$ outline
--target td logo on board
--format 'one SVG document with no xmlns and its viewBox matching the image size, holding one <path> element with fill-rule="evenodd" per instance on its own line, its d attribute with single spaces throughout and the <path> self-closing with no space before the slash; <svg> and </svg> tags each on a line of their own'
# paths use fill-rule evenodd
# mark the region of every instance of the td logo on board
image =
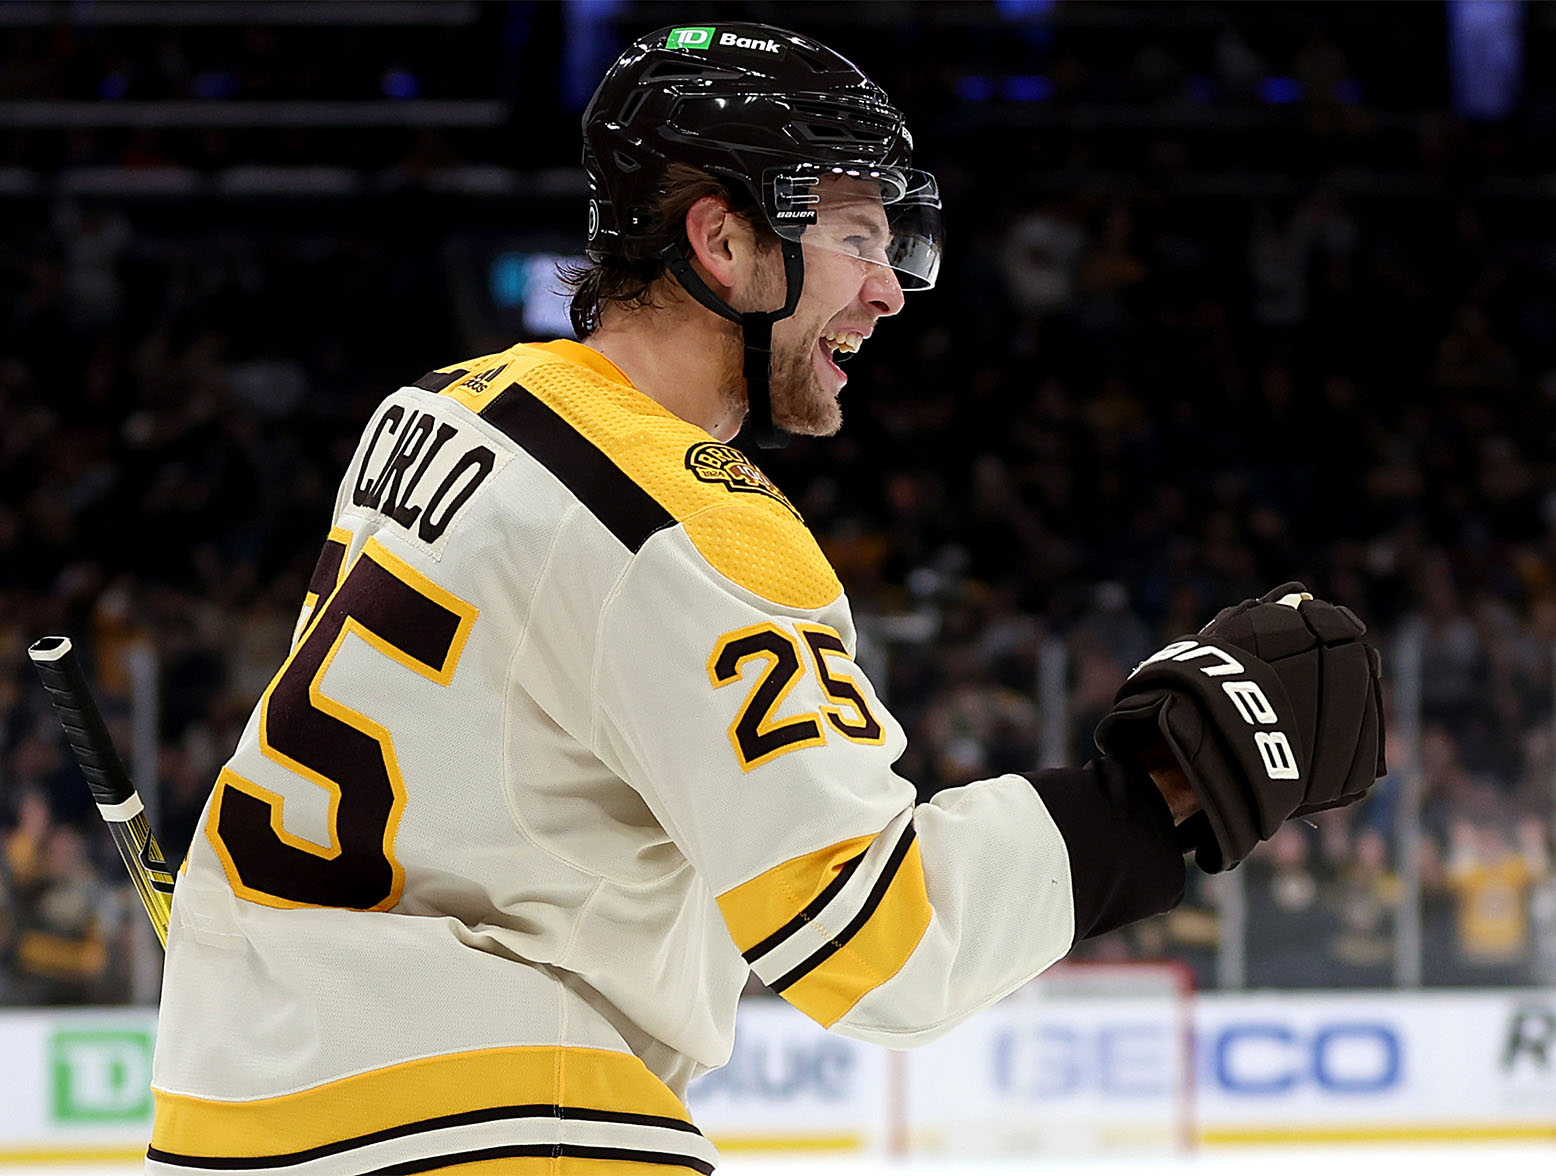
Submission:
<svg viewBox="0 0 1556 1176">
<path fill-rule="evenodd" d="M 50 1037 L 48 1055 L 51 1074 L 51 1113 L 55 1121 L 74 1123 L 121 1122 L 148 1118 L 151 1110 L 150 1078 L 154 1039 L 151 1032 L 132 1029 L 90 1030 L 59 1030 Z"/>
</svg>

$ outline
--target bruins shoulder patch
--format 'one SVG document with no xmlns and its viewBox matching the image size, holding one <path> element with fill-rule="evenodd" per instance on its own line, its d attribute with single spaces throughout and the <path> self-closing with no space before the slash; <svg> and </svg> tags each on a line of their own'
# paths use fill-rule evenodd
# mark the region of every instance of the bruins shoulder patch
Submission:
<svg viewBox="0 0 1556 1176">
<path fill-rule="evenodd" d="M 730 492 L 762 494 L 778 501 L 799 520 L 800 513 L 778 487 L 736 447 L 724 443 L 704 442 L 692 446 L 686 453 L 685 464 L 695 477 L 704 482 L 722 484 Z"/>
</svg>

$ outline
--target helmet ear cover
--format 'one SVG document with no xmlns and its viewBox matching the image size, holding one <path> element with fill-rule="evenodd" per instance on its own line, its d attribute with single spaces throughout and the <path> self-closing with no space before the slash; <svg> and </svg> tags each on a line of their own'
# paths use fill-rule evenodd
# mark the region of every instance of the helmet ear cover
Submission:
<svg viewBox="0 0 1556 1176">
<path fill-rule="evenodd" d="M 648 174 L 637 179 L 632 191 L 633 203 L 618 207 L 591 177 L 590 230 L 587 253 L 594 262 L 618 257 L 633 263 L 650 262 L 658 265 L 665 240 L 689 246 L 685 228 L 685 215 L 696 201 L 708 195 L 723 199 L 730 210 L 748 219 L 759 233 L 769 232 L 769 220 L 761 214 L 754 196 L 740 179 L 682 161 L 654 161 L 643 168 Z"/>
</svg>

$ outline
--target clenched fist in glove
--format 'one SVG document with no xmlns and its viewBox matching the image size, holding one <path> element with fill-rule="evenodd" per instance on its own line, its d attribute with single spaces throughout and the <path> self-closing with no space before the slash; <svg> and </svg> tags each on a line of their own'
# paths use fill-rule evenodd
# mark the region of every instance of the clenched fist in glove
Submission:
<svg viewBox="0 0 1556 1176">
<path fill-rule="evenodd" d="M 1177 639 L 1138 667 L 1118 691 L 1113 710 L 1101 721 L 1094 739 L 1101 750 L 1141 767 L 1159 759 L 1163 743 L 1191 785 L 1203 810 L 1184 822 L 1179 831 L 1201 867 L 1212 873 L 1235 866 L 1288 818 L 1353 803 L 1385 772 L 1379 656 L 1363 639 L 1367 627 L 1347 608 L 1312 599 L 1300 583 L 1287 583 L 1259 598 L 1223 610 L 1196 636 Z"/>
</svg>

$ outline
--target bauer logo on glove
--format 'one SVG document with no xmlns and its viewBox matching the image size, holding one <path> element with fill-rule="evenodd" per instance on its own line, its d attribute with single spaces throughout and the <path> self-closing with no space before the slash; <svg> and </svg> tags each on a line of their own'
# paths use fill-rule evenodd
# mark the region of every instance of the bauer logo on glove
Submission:
<svg viewBox="0 0 1556 1176">
<path fill-rule="evenodd" d="M 1231 674 L 1241 675 L 1246 672 L 1242 663 L 1220 647 L 1185 638 L 1172 643 L 1146 660 L 1136 671 L 1153 662 L 1170 659 L 1175 662 L 1195 663 L 1202 674 L 1213 678 Z M 1262 760 L 1267 777 L 1272 780 L 1300 780 L 1302 774 L 1287 733 L 1277 730 L 1256 730 L 1252 735 L 1253 744 Z M 1258 683 L 1245 679 L 1221 682 L 1220 687 L 1248 725 L 1272 725 L 1279 722 L 1279 716 Z"/>
<path fill-rule="evenodd" d="M 1289 818 L 1355 802 L 1384 771 L 1380 661 L 1376 650 L 1362 640 L 1367 628 L 1349 609 L 1313 599 L 1300 584 L 1290 583 L 1223 611 L 1196 636 L 1179 638 L 1141 665 L 1119 689 L 1113 709 L 1097 728 L 1096 742 L 1103 751 L 1140 766 L 1165 745 L 1199 799 L 1202 810 L 1179 829 L 1201 868 L 1215 872 L 1233 867 Z"/>
</svg>

